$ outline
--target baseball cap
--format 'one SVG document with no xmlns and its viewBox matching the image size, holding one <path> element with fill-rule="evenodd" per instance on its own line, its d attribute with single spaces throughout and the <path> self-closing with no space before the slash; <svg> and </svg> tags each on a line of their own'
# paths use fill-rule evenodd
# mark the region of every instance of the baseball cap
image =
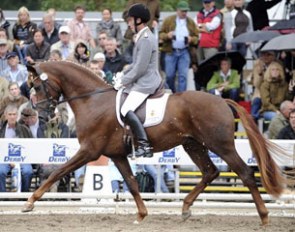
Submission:
<svg viewBox="0 0 295 232">
<path fill-rule="evenodd" d="M 210 3 L 214 0 L 202 0 L 203 3 Z"/>
<path fill-rule="evenodd" d="M 190 10 L 188 3 L 185 1 L 180 1 L 179 3 L 178 1 L 177 8 L 179 10 L 186 11 Z"/>
<path fill-rule="evenodd" d="M 70 28 L 67 26 L 61 26 L 59 30 L 59 34 L 63 32 L 69 34 L 70 34 Z"/>
<path fill-rule="evenodd" d="M 7 40 L 5 39 L 0 39 L 0 45 L 5 44 L 6 45 L 7 44 Z"/>
<path fill-rule="evenodd" d="M 105 55 L 103 53 L 99 52 L 95 54 L 93 58 L 93 60 L 97 60 L 96 61 L 103 59 L 101 60 L 105 61 Z"/>
<path fill-rule="evenodd" d="M 6 59 L 10 59 L 10 58 L 18 56 L 16 52 L 10 52 L 6 54 Z"/>
</svg>

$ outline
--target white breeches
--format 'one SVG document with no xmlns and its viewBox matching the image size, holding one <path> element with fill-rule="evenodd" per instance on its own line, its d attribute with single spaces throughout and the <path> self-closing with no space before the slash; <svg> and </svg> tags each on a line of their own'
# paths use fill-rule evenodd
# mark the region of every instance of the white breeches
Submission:
<svg viewBox="0 0 295 232">
<path fill-rule="evenodd" d="M 122 114 L 124 118 L 128 112 L 128 111 L 132 111 L 134 112 L 144 101 L 149 95 L 150 94 L 146 94 L 139 92 L 135 91 L 131 91 L 127 97 L 121 109 L 121 114 Z"/>
</svg>

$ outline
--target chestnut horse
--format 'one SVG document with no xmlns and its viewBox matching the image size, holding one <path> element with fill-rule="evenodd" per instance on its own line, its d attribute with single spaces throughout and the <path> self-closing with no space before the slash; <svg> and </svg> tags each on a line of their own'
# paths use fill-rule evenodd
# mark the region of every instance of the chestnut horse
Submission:
<svg viewBox="0 0 295 232">
<path fill-rule="evenodd" d="M 257 187 L 252 169 L 246 165 L 237 153 L 234 142 L 234 117 L 229 105 L 236 110 L 240 117 L 249 139 L 252 150 L 255 155 L 261 174 L 263 185 L 268 193 L 277 197 L 282 193 L 283 178 L 279 169 L 270 155 L 270 152 L 279 153 L 278 148 L 263 137 L 249 114 L 240 106 L 236 103 L 207 93 L 196 91 L 189 91 L 173 94 L 169 97 L 163 122 L 156 126 L 146 128 L 147 134 L 155 153 L 166 150 L 181 144 L 192 160 L 199 168 L 203 175 L 202 179 L 184 199 L 182 210 L 182 216 L 184 220 L 191 216 L 190 207 L 198 196 L 205 188 L 210 183 L 219 175 L 219 171 L 208 156 L 208 149 L 220 156 L 241 179 L 244 185 L 248 187 L 251 193 L 263 225 L 268 224 L 268 213 Z M 38 101 L 37 105 L 50 104 L 51 109 L 56 105 L 61 94 L 70 105 L 75 115 L 77 135 L 80 145 L 78 152 L 67 162 L 51 174 L 44 184 L 37 189 L 27 201 L 22 211 L 27 212 L 34 208 L 34 202 L 41 198 L 54 182 L 66 175 L 91 161 L 96 160 L 103 154 L 112 159 L 127 183 L 136 203 L 138 209 L 137 218 L 138 222 L 142 221 L 148 213 L 138 189 L 138 185 L 129 165 L 123 139 L 124 130 L 117 121 L 115 109 L 117 91 L 107 84 L 90 70 L 74 63 L 64 61 L 40 63 L 34 66 L 28 67 L 34 78 L 33 83 Z"/>
</svg>

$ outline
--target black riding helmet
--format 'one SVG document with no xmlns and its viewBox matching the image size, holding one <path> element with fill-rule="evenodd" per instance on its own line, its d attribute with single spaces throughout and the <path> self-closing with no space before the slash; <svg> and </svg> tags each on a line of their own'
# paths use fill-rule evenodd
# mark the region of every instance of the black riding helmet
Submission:
<svg viewBox="0 0 295 232">
<path fill-rule="evenodd" d="M 134 25 L 137 26 L 143 23 L 147 23 L 150 19 L 150 13 L 148 8 L 144 5 L 140 3 L 136 3 L 138 4 L 133 4 L 129 9 L 128 13 L 128 17 L 134 17 Z M 141 19 L 141 22 L 139 23 L 136 22 L 138 18 Z"/>
</svg>

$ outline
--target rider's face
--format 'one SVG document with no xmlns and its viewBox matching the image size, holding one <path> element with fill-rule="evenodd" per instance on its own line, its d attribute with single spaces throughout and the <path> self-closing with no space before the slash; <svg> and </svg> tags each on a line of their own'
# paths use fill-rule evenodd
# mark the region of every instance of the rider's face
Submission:
<svg viewBox="0 0 295 232">
<path fill-rule="evenodd" d="M 127 21 L 128 25 L 132 31 L 133 32 L 135 32 L 135 26 L 134 21 L 134 17 L 128 17 Z"/>
</svg>

